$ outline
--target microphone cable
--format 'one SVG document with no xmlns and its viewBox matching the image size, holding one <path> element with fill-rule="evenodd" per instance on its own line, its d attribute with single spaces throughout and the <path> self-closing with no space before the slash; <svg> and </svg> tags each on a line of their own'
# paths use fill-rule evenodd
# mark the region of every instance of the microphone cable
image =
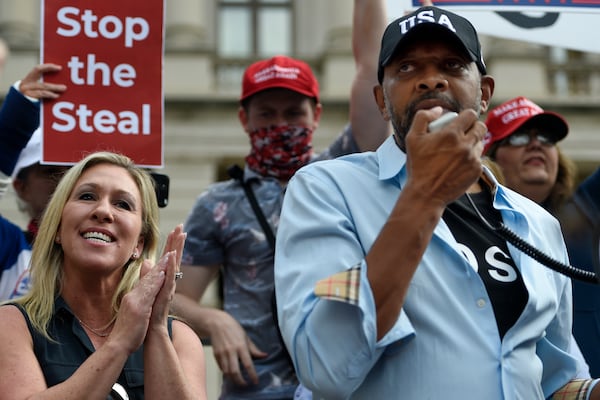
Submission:
<svg viewBox="0 0 600 400">
<path fill-rule="evenodd" d="M 553 270 L 574 279 L 599 285 L 600 281 L 595 273 L 568 265 L 556 260 L 534 247 L 507 227 L 502 221 L 498 226 L 494 226 L 487 221 L 475 204 L 469 193 L 465 193 L 466 197 L 478 216 L 490 230 L 502 239 L 508 242 L 525 254 Z"/>
</svg>

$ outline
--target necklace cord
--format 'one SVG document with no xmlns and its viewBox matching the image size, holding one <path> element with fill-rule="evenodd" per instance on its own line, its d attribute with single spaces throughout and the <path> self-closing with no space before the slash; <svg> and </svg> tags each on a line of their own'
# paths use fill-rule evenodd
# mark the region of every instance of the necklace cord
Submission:
<svg viewBox="0 0 600 400">
<path fill-rule="evenodd" d="M 109 329 L 111 328 L 115 321 L 114 317 L 109 323 L 104 326 L 100 328 L 93 328 L 87 324 L 82 320 L 78 317 L 76 317 L 81 326 L 86 328 L 91 332 L 97 336 L 100 337 L 107 337 L 110 333 Z"/>
</svg>

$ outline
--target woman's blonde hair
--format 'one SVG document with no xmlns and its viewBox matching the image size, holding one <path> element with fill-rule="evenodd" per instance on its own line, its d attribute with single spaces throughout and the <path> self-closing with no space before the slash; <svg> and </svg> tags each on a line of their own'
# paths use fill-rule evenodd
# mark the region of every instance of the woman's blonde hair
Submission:
<svg viewBox="0 0 600 400">
<path fill-rule="evenodd" d="M 49 338 L 47 328 L 53 313 L 54 301 L 61 292 L 63 253 L 62 247 L 56 243 L 56 237 L 61 221 L 63 210 L 78 180 L 85 171 L 92 167 L 102 164 L 116 165 L 126 170 L 134 180 L 140 192 L 142 203 L 142 228 L 141 235 L 144 245 L 141 256 L 128 262 L 124 267 L 123 277 L 113 297 L 112 304 L 114 315 L 118 311 L 122 297 L 131 290 L 138 280 L 142 263 L 145 258 L 155 260 L 160 238 L 159 225 L 159 213 L 153 181 L 148 172 L 136 166 L 130 158 L 120 154 L 109 152 L 96 152 L 87 156 L 68 170 L 60 181 L 43 215 L 38 234 L 33 245 L 31 264 L 31 287 L 27 294 L 15 301 L 24 307 L 34 328 Z"/>
</svg>

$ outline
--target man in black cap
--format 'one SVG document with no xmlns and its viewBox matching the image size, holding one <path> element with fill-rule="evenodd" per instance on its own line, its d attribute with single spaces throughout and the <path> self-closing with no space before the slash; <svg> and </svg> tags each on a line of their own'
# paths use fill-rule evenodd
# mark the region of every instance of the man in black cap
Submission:
<svg viewBox="0 0 600 400">
<path fill-rule="evenodd" d="M 515 249 L 488 228 L 502 222 L 521 237 L 556 260 L 566 262 L 568 257 L 557 221 L 541 207 L 499 184 L 480 160 L 486 126 L 477 117 L 487 110 L 494 87 L 493 78 L 487 75 L 477 34 L 472 25 L 459 15 L 434 7 L 423 7 L 389 24 L 382 40 L 375 97 L 383 116 L 393 124 L 394 134 L 374 152 L 353 155 L 304 167 L 294 175 L 287 188 L 279 226 L 275 262 L 275 282 L 280 326 L 301 382 L 313 392 L 314 398 L 339 399 L 522 399 L 567 398 L 586 398 L 597 381 L 576 379 L 578 361 L 569 354 L 572 312 L 571 281 Z M 441 126 L 432 122 L 440 117 L 451 121 Z"/>
</svg>

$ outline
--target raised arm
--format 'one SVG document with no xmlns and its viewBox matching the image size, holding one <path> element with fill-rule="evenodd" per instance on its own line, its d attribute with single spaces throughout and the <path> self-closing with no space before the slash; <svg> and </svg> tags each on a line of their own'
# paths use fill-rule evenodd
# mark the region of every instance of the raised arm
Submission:
<svg viewBox="0 0 600 400">
<path fill-rule="evenodd" d="M 289 184 L 284 201 L 278 231 L 275 264 L 275 284 L 280 327 L 301 381 L 307 386 L 327 398 L 346 398 L 361 384 L 388 344 L 409 337 L 412 333 L 411 322 L 401 312 L 409 285 L 447 203 L 462 195 L 481 173 L 477 146 L 485 130 L 482 123 L 475 125 L 477 117 L 472 110 L 466 110 L 447 128 L 434 135 L 426 133 L 427 123 L 439 116 L 442 109 L 418 111 L 412 130 L 408 135 L 410 149 L 420 142 L 407 161 L 408 177 L 390 214 L 371 210 L 388 207 L 396 189 L 395 185 L 380 183 L 377 169 L 362 169 L 348 160 L 317 163 L 298 172 Z M 378 343 L 397 321 L 399 328 L 390 334 L 382 346 Z M 366 193 L 362 203 L 354 199 L 359 185 Z M 457 142 L 445 152 L 439 152 L 442 142 Z"/>
<path fill-rule="evenodd" d="M 350 105 L 350 121 L 354 138 L 360 150 L 365 151 L 374 150 L 383 142 L 390 132 L 389 124 L 382 117 L 373 96 L 373 88 L 377 83 L 377 61 L 382 36 L 387 23 L 385 0 L 354 0 L 354 5 L 352 39 L 352 45 L 356 71 L 351 90 Z"/>
<path fill-rule="evenodd" d="M 10 176 L 21 151 L 26 145 L 34 131 L 39 127 L 39 99 L 55 99 L 66 90 L 66 85 L 56 84 L 41 81 L 42 76 L 61 70 L 61 66 L 54 64 L 41 64 L 35 66 L 21 81 L 11 87 L 0 110 L 0 173 Z"/>
<path fill-rule="evenodd" d="M 437 117 L 438 110 L 419 111 L 414 120 L 411 130 L 406 137 L 407 145 L 407 169 L 409 176 L 401 194 L 386 223 L 366 256 L 366 261 L 369 266 L 367 275 L 372 288 L 377 312 L 377 338 L 381 339 L 389 330 L 397 319 L 404 302 L 411 280 L 428 245 L 435 227 L 441 218 L 446 205 L 467 191 L 477 180 L 481 173 L 481 164 L 477 153 L 481 147 L 479 143 L 485 131 L 485 126 L 477 120 L 476 114 L 471 110 L 463 111 L 453 122 L 435 135 L 428 134 L 426 124 Z M 446 151 L 440 152 L 449 139 L 459 139 Z M 402 260 L 401 267 L 396 260 Z"/>
</svg>

